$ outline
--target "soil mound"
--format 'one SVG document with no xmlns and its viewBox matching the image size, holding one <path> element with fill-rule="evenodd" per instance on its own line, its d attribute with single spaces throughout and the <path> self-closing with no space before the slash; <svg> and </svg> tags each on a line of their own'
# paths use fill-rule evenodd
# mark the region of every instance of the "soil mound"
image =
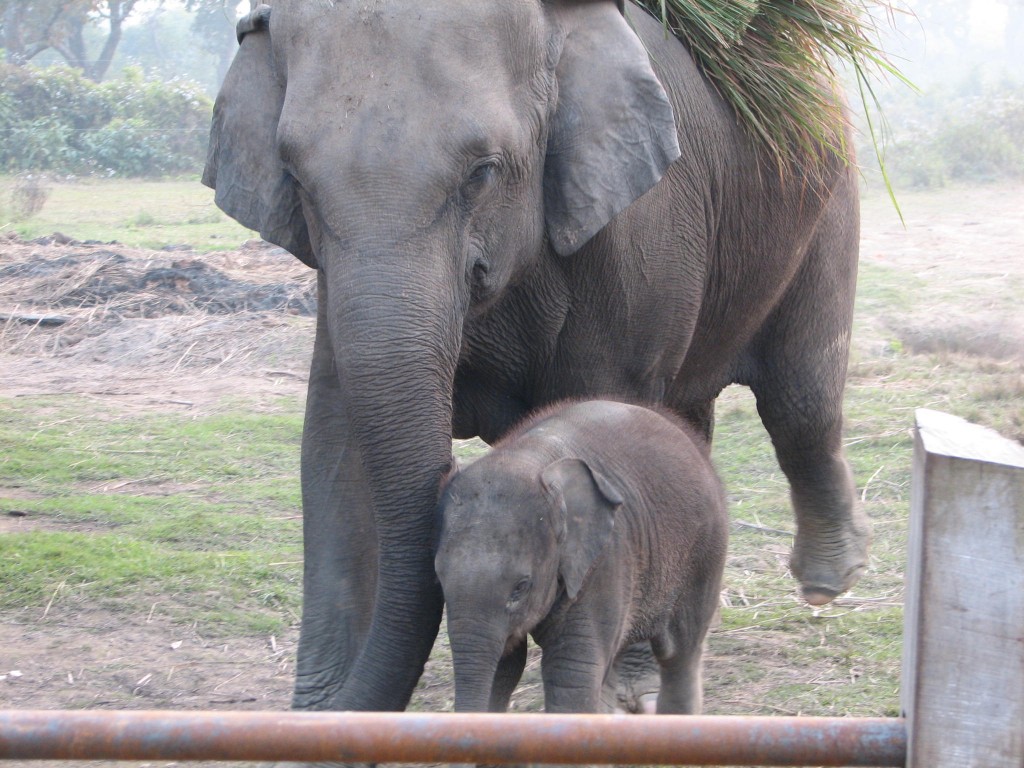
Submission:
<svg viewBox="0 0 1024 768">
<path fill-rule="evenodd" d="M 21 248 L 15 259 L 0 267 L 0 303 L 33 308 L 79 309 L 101 307 L 125 317 L 154 317 L 198 311 L 213 314 L 260 311 L 283 312 L 311 317 L 316 311 L 315 285 L 311 280 L 262 282 L 232 276 L 206 262 L 207 255 L 183 257 L 176 252 L 147 252 L 140 258 L 139 251 L 78 243 L 40 245 L 33 249 Z"/>
<path fill-rule="evenodd" d="M 316 314 L 316 275 L 282 250 L 261 241 L 251 241 L 235 251 L 198 254 L 178 245 L 157 251 L 131 248 L 114 243 L 79 242 L 57 234 L 28 242 L 12 236 L 0 241 L 0 353 L 68 359 L 83 363 L 181 368 L 234 367 L 253 357 L 286 368 L 305 369 L 310 344 L 303 331 Z"/>
</svg>

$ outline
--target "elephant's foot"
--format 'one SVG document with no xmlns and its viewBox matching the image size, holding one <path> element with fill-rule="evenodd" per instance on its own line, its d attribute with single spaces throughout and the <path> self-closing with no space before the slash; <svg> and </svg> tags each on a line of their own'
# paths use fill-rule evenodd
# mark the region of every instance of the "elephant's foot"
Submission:
<svg viewBox="0 0 1024 768">
<path fill-rule="evenodd" d="M 647 693 L 642 695 L 637 698 L 638 710 L 638 714 L 655 714 L 657 711 L 657 701 L 658 695 L 655 691 L 654 693 Z"/>
<path fill-rule="evenodd" d="M 791 572 L 800 583 L 803 598 L 812 606 L 821 606 L 830 602 L 840 594 L 848 590 L 859 580 L 867 565 L 867 552 L 870 539 L 870 525 L 864 513 L 855 512 L 846 522 L 837 526 L 823 526 L 819 524 L 799 524 L 790 561 Z"/>
<path fill-rule="evenodd" d="M 649 642 L 644 641 L 630 646 L 617 657 L 614 667 L 614 673 L 607 677 L 605 687 L 602 692 L 602 704 L 604 712 L 613 712 L 633 714 L 649 714 L 655 711 L 658 693 L 661 685 L 660 668 L 654 656 Z"/>
</svg>

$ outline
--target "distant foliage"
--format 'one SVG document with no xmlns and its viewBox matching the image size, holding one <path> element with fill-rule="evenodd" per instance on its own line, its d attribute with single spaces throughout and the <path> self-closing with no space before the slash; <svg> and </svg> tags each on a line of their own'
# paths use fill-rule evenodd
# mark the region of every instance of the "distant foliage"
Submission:
<svg viewBox="0 0 1024 768">
<path fill-rule="evenodd" d="M 891 133 L 885 152 L 886 167 L 897 188 L 937 188 L 953 183 L 980 183 L 1024 179 L 1024 83 L 1004 81 L 999 83 L 984 85 L 968 82 L 955 89 L 931 88 L 916 96 L 905 89 L 883 106 Z"/>
<path fill-rule="evenodd" d="M 83 77 L 78 71 L 63 67 L 38 68 L 0 65 L 0 158 L 0 172 L 42 171 L 64 174 L 146 177 L 196 172 L 201 169 L 205 156 L 212 103 L 199 86 L 183 81 L 145 81 L 137 70 L 127 70 L 123 79 L 97 84 Z"/>
</svg>

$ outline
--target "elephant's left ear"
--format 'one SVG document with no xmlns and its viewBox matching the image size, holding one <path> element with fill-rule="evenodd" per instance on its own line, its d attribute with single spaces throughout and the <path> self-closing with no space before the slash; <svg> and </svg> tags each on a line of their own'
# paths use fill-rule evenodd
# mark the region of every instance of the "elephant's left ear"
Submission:
<svg viewBox="0 0 1024 768">
<path fill-rule="evenodd" d="M 617 511 L 624 503 L 621 491 L 603 475 L 583 460 L 575 458 L 562 458 L 548 465 L 541 472 L 542 486 L 554 505 L 555 519 L 559 521 L 561 529 L 559 545 L 559 571 L 570 599 L 575 599 L 594 564 L 611 537 Z"/>
<path fill-rule="evenodd" d="M 544 184 L 546 222 L 549 240 L 561 256 L 577 251 L 615 216 L 656 184 L 680 153 L 672 108 L 666 93 L 653 70 L 645 48 L 620 11 L 618 2 L 574 2 L 570 0 L 552 3 L 550 12 L 565 38 L 557 66 L 558 102 L 550 124 Z"/>
</svg>

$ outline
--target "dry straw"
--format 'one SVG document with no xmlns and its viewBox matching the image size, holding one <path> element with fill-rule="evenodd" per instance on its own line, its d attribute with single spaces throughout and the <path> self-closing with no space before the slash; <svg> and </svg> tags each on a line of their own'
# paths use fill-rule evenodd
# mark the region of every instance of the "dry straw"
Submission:
<svg viewBox="0 0 1024 768">
<path fill-rule="evenodd" d="M 769 150 L 783 172 L 811 158 L 818 162 L 831 153 L 849 161 L 854 153 L 844 142 L 846 118 L 838 94 L 842 67 L 850 67 L 855 78 L 880 164 L 881 156 L 871 113 L 879 106 L 872 87 L 872 78 L 888 74 L 909 85 L 909 81 L 887 60 L 879 42 L 877 23 L 880 17 L 892 21 L 893 8 L 883 0 L 643 0 L 638 3 L 661 21 L 672 34 L 683 40 L 724 99 L 730 104 L 747 130 Z"/>
</svg>

